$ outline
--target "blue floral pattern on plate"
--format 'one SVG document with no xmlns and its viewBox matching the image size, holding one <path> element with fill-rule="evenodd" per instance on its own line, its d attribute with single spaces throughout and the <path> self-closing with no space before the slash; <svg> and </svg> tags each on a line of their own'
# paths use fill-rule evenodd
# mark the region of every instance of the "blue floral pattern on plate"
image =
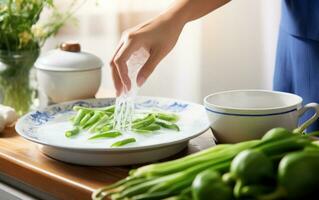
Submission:
<svg viewBox="0 0 319 200">
<path fill-rule="evenodd" d="M 72 112 L 74 106 L 79 105 L 77 106 L 94 107 L 103 107 L 112 105 L 116 102 L 114 98 L 110 98 L 106 99 L 93 99 L 70 102 L 50 106 L 42 110 L 38 110 L 31 113 L 27 115 L 23 118 L 24 122 L 22 127 L 22 132 L 29 137 L 37 140 L 38 138 L 36 134 L 38 128 L 43 124 L 48 123 L 52 120 L 58 115 L 63 114 L 67 114 Z M 152 108 L 159 109 L 170 112 L 180 112 L 184 111 L 188 108 L 189 104 L 175 101 L 165 101 L 163 102 L 156 99 L 152 99 L 142 98 L 142 101 L 138 101 L 135 106 L 136 109 L 148 109 Z"/>
<path fill-rule="evenodd" d="M 157 100 L 153 99 L 149 99 L 149 100 L 144 101 L 135 105 L 136 109 L 154 108 L 157 108 L 165 111 L 176 112 L 181 112 L 187 108 L 188 104 L 184 103 L 174 102 L 170 102 L 165 104 L 161 103 Z"/>
<path fill-rule="evenodd" d="M 130 132 L 125 133 L 122 138 L 132 136 L 137 138 L 137 142 L 129 146 L 120 148 L 111 148 L 112 140 L 87 141 L 88 137 L 86 131 L 71 139 L 65 137 L 64 132 L 73 127 L 69 119 L 77 113 L 72 109 L 76 105 L 88 107 L 103 107 L 112 105 L 116 102 L 114 98 L 81 100 L 63 103 L 47 107 L 30 113 L 20 118 L 16 124 L 16 129 L 19 134 L 26 139 L 30 140 L 41 145 L 65 150 L 75 151 L 79 150 L 85 152 L 99 151 L 107 152 L 111 151 L 124 152 L 135 150 L 141 150 L 164 147 L 168 145 L 179 144 L 184 143 L 193 138 L 199 135 L 208 129 L 210 125 L 206 112 L 203 106 L 198 104 L 165 98 L 153 97 L 137 97 L 135 107 L 143 113 L 146 110 L 150 110 L 168 112 L 177 112 L 181 119 L 177 123 L 180 127 L 182 131 L 173 133 L 168 130 L 162 130 L 153 134 L 152 136 L 138 134 Z"/>
</svg>

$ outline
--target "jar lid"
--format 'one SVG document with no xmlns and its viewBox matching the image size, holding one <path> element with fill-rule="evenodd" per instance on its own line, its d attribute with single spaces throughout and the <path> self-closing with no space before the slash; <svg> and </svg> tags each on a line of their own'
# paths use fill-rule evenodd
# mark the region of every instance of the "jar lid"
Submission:
<svg viewBox="0 0 319 200">
<path fill-rule="evenodd" d="M 81 71 L 97 69 L 102 67 L 102 63 L 101 59 L 94 55 L 86 52 L 81 52 L 81 48 L 79 43 L 67 43 L 62 43 L 58 49 L 52 50 L 39 57 L 34 65 L 38 69 L 52 71 Z"/>
</svg>

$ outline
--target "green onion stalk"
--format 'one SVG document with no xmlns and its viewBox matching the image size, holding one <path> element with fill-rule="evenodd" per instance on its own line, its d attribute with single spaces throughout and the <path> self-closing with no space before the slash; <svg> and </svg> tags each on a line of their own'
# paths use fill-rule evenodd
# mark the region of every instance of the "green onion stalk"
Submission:
<svg viewBox="0 0 319 200">
<path fill-rule="evenodd" d="M 267 186 L 269 180 L 273 181 L 276 176 L 273 174 L 271 162 L 267 167 L 268 158 L 277 162 L 290 153 L 299 151 L 304 152 L 311 152 L 306 155 L 296 155 L 301 160 L 308 161 L 313 165 L 314 173 L 318 168 L 319 162 L 313 161 L 318 154 L 318 146 L 313 143 L 312 136 L 317 136 L 317 132 L 306 135 L 300 134 L 293 134 L 288 130 L 281 128 L 276 128 L 267 132 L 262 139 L 247 141 L 235 144 L 222 144 L 188 156 L 175 160 L 147 165 L 136 169 L 131 170 L 128 177 L 115 183 L 96 190 L 92 195 L 93 200 L 101 200 L 106 198 L 110 198 L 116 200 L 123 200 L 130 199 L 134 200 L 165 199 L 169 198 L 174 199 L 193 199 L 191 198 L 181 198 L 191 190 L 195 194 L 205 198 L 194 198 L 197 199 L 227 199 L 225 198 L 213 197 L 203 193 L 199 195 L 200 190 L 192 187 L 193 182 L 197 176 L 206 170 L 214 171 L 219 176 L 219 180 L 222 181 L 220 174 L 230 174 L 228 178 L 223 176 L 223 178 L 228 185 L 224 186 L 225 191 L 233 191 L 225 186 L 232 187 L 233 177 L 237 178 L 236 184 L 233 189 L 235 197 L 258 191 L 258 194 L 276 195 L 283 195 L 278 193 L 270 194 L 269 188 L 273 191 L 273 187 L 262 187 L 253 184 L 262 184 Z M 300 184 L 299 183 L 291 184 L 291 179 L 292 175 L 285 173 L 285 179 L 280 179 L 285 181 L 287 191 L 296 191 Z M 299 166 L 290 170 L 289 173 L 299 173 L 301 168 Z M 290 160 L 293 166 L 300 162 L 295 161 L 294 158 Z M 255 163 L 248 168 L 249 164 L 254 161 L 259 163 L 257 168 Z M 267 181 L 259 182 L 259 177 L 266 178 Z M 274 200 L 275 198 L 266 197 L 262 200 Z M 219 186 L 224 183 L 220 182 L 217 189 L 224 187 Z M 313 188 L 306 191 L 317 191 Z M 314 179 L 310 176 L 306 181 Z M 215 186 L 208 183 L 209 188 Z M 311 184 L 315 188 L 318 184 Z M 261 198 L 251 198 L 255 200 Z M 217 178 L 212 184 L 216 183 Z M 265 159 L 260 155 L 264 155 Z M 243 185 L 244 181 L 247 185 Z M 265 168 L 258 167 L 265 166 Z"/>
<path fill-rule="evenodd" d="M 35 89 L 31 87 L 29 79 L 30 75 L 30 71 L 33 65 L 39 54 L 39 49 L 37 49 L 26 51 L 8 52 L 10 51 L 0 51 L 0 96 L 2 100 L 1 103 L 8 106 L 12 107 L 21 115 L 27 112 L 32 104 L 33 100 L 35 96 Z"/>
</svg>

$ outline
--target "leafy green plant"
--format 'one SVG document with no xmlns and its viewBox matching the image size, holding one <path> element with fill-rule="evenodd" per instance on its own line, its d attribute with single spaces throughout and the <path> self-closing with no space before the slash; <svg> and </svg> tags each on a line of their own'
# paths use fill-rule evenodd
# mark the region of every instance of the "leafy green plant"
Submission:
<svg viewBox="0 0 319 200">
<path fill-rule="evenodd" d="M 0 3 L 0 49 L 3 50 L 12 51 L 31 50 L 36 49 L 43 45 L 48 38 L 56 34 L 65 23 L 74 13 L 77 9 L 77 0 L 72 0 L 65 12 L 60 12 L 54 4 L 54 0 L 2 0 Z M 40 20 L 43 9 L 50 11 L 50 15 L 45 22 Z"/>
<path fill-rule="evenodd" d="M 23 114 L 27 112 L 32 104 L 35 94 L 29 84 L 29 72 L 40 52 L 40 48 L 48 38 L 56 34 L 61 28 L 67 20 L 71 18 L 78 7 L 82 5 L 86 0 L 82 0 L 82 4 L 78 4 L 78 0 L 72 0 L 66 1 L 69 6 L 64 6 L 64 11 L 58 9 L 55 5 L 54 0 L 1 0 L 0 3 L 0 93 L 1 103 L 15 108 L 19 114 Z M 45 9 L 49 15 L 44 17 L 40 16 Z"/>
</svg>

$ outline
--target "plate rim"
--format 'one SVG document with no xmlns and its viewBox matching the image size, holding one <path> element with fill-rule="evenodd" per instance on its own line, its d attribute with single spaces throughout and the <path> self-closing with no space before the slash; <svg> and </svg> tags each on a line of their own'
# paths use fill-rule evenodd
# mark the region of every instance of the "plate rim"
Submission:
<svg viewBox="0 0 319 200">
<path fill-rule="evenodd" d="M 25 119 L 25 118 L 34 113 L 38 111 L 47 111 L 56 106 L 66 105 L 80 101 L 95 101 L 112 100 L 116 97 L 107 97 L 105 98 L 99 98 L 81 99 L 64 102 L 52 105 L 42 108 L 31 111 L 19 118 L 15 125 L 15 129 L 19 136 L 23 137 L 23 138 L 35 143 L 38 144 L 52 147 L 72 151 L 76 151 L 107 152 L 113 152 L 120 151 L 118 152 L 133 151 L 137 151 L 161 148 L 172 145 L 177 144 L 188 141 L 206 132 L 210 127 L 210 123 L 201 131 L 179 140 L 168 142 L 158 144 L 154 144 L 146 146 L 121 147 L 113 148 L 109 147 L 103 148 L 91 148 L 75 147 L 61 146 L 42 141 L 31 137 L 23 133 L 21 129 L 21 125 Z M 188 104 L 193 105 L 199 106 L 203 108 L 203 111 L 205 111 L 205 107 L 200 104 L 182 100 L 171 98 L 151 96 L 139 96 L 136 98 L 155 99 L 159 99 L 171 101 L 175 101 Z M 206 115 L 208 123 L 209 122 L 208 116 Z"/>
</svg>

